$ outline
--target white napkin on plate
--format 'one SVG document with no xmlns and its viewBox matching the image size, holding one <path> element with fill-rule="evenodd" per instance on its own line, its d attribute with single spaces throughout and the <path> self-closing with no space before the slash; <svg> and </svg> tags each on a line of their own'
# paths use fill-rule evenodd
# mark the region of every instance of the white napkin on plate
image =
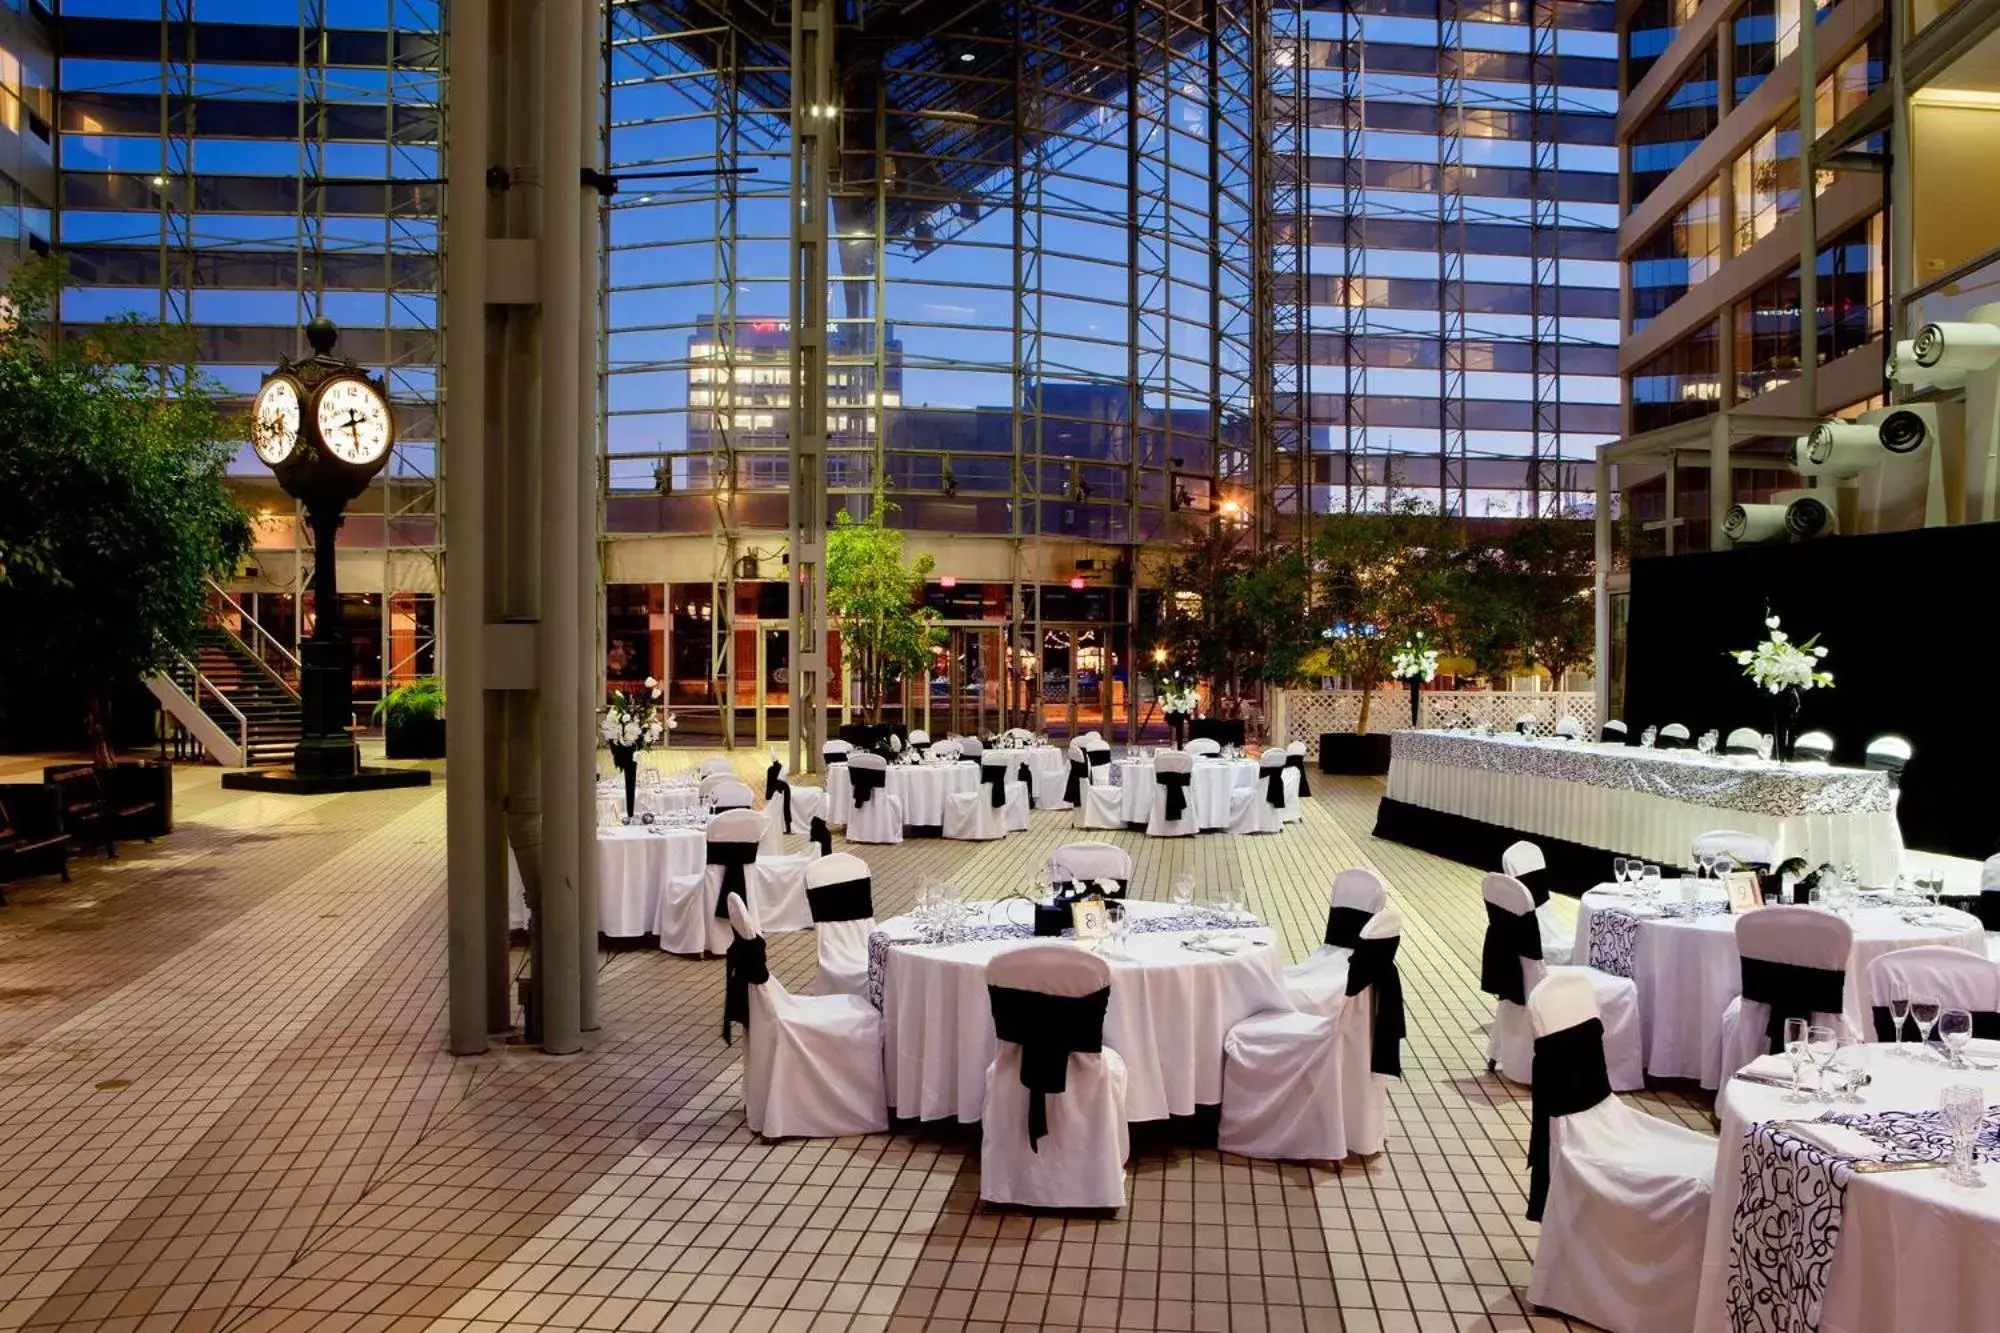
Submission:
<svg viewBox="0 0 2000 1333">
<path fill-rule="evenodd" d="M 1792 1076 L 1792 1064 L 1786 1056 L 1765 1054 L 1756 1057 L 1739 1072 L 1760 1079 L 1779 1079 L 1788 1082 Z"/>
<path fill-rule="evenodd" d="M 1225 935 L 1212 937 L 1193 946 L 1206 951 L 1227 955 L 1232 955 L 1250 947 L 1254 942 L 1243 937 Z"/>
<path fill-rule="evenodd" d="M 1811 1122 L 1792 1122 L 1787 1125 L 1785 1131 L 1838 1156 L 1872 1159 L 1880 1159 L 1885 1151 L 1883 1147 L 1855 1130 L 1839 1125 Z"/>
</svg>

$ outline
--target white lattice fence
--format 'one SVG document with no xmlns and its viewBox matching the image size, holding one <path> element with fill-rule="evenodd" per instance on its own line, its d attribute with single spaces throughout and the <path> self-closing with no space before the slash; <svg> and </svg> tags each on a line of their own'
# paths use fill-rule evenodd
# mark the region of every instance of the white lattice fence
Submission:
<svg viewBox="0 0 2000 1333">
<path fill-rule="evenodd" d="M 1420 697 L 1420 726 L 1433 727 L 1487 725 L 1498 731 L 1513 731 L 1518 717 L 1532 715 L 1536 734 L 1549 735 L 1563 716 L 1575 718 L 1586 735 L 1594 736 L 1598 727 L 1594 693 L 1582 692 L 1423 691 Z M 1310 747 L 1323 732 L 1352 733 L 1358 730 L 1362 692 L 1353 690 L 1312 691 L 1298 690 L 1285 692 L 1285 741 L 1304 740 Z M 1400 686 L 1377 691 L 1370 709 L 1369 733 L 1384 734 L 1409 727 L 1408 692 Z"/>
</svg>

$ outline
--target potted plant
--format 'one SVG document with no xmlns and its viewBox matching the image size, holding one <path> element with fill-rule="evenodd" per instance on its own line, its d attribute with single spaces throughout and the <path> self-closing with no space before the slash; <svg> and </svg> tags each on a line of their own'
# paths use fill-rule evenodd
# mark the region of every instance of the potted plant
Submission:
<svg viewBox="0 0 2000 1333">
<path fill-rule="evenodd" d="M 372 720 L 383 726 L 386 757 L 390 759 L 423 759 L 442 758 L 445 754 L 445 690 L 441 677 L 427 676 L 390 690 L 373 709 Z"/>
</svg>

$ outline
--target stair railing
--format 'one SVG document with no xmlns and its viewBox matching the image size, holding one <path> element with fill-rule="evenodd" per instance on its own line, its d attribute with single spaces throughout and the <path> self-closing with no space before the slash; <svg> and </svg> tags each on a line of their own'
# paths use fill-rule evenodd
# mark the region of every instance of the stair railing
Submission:
<svg viewBox="0 0 2000 1333">
<path fill-rule="evenodd" d="M 261 624 L 215 580 L 208 579 L 211 601 L 209 624 L 226 635 L 262 668 L 267 675 L 297 701 L 301 666 L 298 658 Z M 239 623 L 249 630 L 248 638 L 238 634 L 214 605 L 218 600 L 225 609 L 234 612 Z"/>
<path fill-rule="evenodd" d="M 247 717 L 216 684 L 204 676 L 194 662 L 177 654 L 169 670 L 147 680 L 155 696 L 211 754 L 231 767 L 247 767 L 250 757 L 250 729 Z M 233 724 L 235 735 L 233 743 L 224 727 L 202 707 L 201 700 L 204 693 L 219 701 Z M 185 715 L 177 705 L 182 703 L 188 707 Z"/>
</svg>

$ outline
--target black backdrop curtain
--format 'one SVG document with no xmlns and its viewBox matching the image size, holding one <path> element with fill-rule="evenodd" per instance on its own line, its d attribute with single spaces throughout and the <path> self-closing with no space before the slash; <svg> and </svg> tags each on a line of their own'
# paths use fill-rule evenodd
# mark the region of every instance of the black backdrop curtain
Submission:
<svg viewBox="0 0 2000 1333">
<path fill-rule="evenodd" d="M 1798 730 L 1825 730 L 1835 738 L 1835 763 L 1860 767 L 1868 741 L 1887 732 L 1907 737 L 1915 754 L 1904 776 L 1899 816 L 1907 847 L 1981 859 L 2000 851 L 2000 817 L 1992 800 L 1993 714 L 1985 673 L 1995 573 L 2000 570 L 2000 525 L 1991 523 L 1763 546 L 1636 561 L 1632 569 L 1625 718 L 1635 739 L 1646 726 L 1682 721 L 1693 735 L 1745 725 L 1771 731 L 1771 704 L 1727 653 L 1753 647 L 1763 637 L 1766 602 L 1796 641 L 1818 632 L 1836 688 L 1804 692 Z"/>
</svg>

